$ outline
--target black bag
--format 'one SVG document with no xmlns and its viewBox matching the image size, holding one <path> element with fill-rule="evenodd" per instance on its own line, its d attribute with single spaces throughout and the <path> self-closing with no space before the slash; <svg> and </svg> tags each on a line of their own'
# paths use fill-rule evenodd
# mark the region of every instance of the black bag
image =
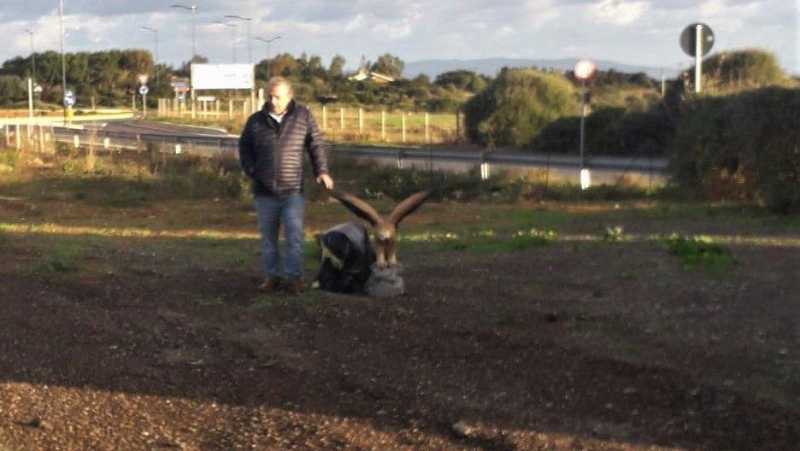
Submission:
<svg viewBox="0 0 800 451">
<path fill-rule="evenodd" d="M 321 250 L 321 264 L 317 278 L 320 289 L 339 293 L 363 293 L 365 285 L 371 274 L 371 266 L 376 260 L 375 252 L 371 245 L 366 228 L 361 224 L 353 222 L 348 222 L 333 227 L 318 235 L 317 240 Z"/>
</svg>

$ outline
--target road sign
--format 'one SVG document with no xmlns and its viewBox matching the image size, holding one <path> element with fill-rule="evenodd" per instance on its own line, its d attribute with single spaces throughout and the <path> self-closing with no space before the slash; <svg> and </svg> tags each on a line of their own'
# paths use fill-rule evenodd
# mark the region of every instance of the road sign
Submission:
<svg viewBox="0 0 800 451">
<path fill-rule="evenodd" d="M 145 85 L 141 86 L 140 85 L 139 91 L 140 95 L 144 96 L 148 94 L 149 90 L 149 88 Z"/>
<path fill-rule="evenodd" d="M 74 93 L 70 90 L 66 90 L 64 94 L 64 98 L 63 101 L 65 106 L 68 107 L 72 107 L 75 103 L 76 99 Z"/>
<path fill-rule="evenodd" d="M 34 87 L 33 91 L 38 94 L 40 94 L 43 90 L 42 86 L 37 84 Z"/>
<path fill-rule="evenodd" d="M 702 37 L 701 41 L 702 49 L 701 57 L 708 54 L 712 48 L 715 40 L 714 33 L 708 25 L 703 23 L 694 23 L 687 26 L 680 35 L 680 45 L 683 51 L 688 55 L 692 57 L 696 57 L 697 29 L 698 25 L 702 26 Z"/>
<path fill-rule="evenodd" d="M 596 70 L 596 65 L 592 61 L 586 60 L 579 60 L 574 67 L 574 73 L 576 78 L 580 80 L 585 81 L 591 78 L 595 74 Z"/>
</svg>

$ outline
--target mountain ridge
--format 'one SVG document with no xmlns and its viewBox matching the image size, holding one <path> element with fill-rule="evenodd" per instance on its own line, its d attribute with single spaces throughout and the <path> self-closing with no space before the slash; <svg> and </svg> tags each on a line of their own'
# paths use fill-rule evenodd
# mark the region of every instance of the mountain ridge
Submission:
<svg viewBox="0 0 800 451">
<path fill-rule="evenodd" d="M 494 77 L 504 67 L 516 68 L 523 67 L 535 67 L 543 69 L 553 69 L 561 71 L 571 70 L 577 62 L 577 58 L 544 59 L 507 58 L 489 58 L 463 60 L 457 59 L 432 59 L 406 62 L 403 73 L 405 78 L 414 78 L 420 74 L 424 74 L 433 79 L 438 75 L 445 72 L 457 70 L 468 70 L 487 76 Z M 655 79 L 660 79 L 662 74 L 668 78 L 674 77 L 679 70 L 652 66 L 634 65 L 608 60 L 598 60 L 594 62 L 600 70 L 606 71 L 612 69 L 619 72 L 632 73 L 643 72 Z"/>
</svg>

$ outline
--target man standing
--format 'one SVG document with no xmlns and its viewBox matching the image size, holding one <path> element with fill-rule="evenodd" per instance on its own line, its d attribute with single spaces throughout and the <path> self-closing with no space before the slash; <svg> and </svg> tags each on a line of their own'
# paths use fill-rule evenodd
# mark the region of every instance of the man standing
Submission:
<svg viewBox="0 0 800 451">
<path fill-rule="evenodd" d="M 303 224 L 304 208 L 303 185 L 303 169 L 304 151 L 308 152 L 316 180 L 330 190 L 335 186 L 328 172 L 327 153 L 322 134 L 309 110 L 294 101 L 292 88 L 287 78 L 273 77 L 268 84 L 268 101 L 260 111 L 250 116 L 240 137 L 239 154 L 242 169 L 252 180 L 266 279 L 259 287 L 262 291 L 275 292 L 286 278 L 286 286 L 291 295 L 303 292 L 303 251 L 304 233 Z M 278 246 L 278 231 L 282 225 L 287 247 L 282 258 Z"/>
</svg>

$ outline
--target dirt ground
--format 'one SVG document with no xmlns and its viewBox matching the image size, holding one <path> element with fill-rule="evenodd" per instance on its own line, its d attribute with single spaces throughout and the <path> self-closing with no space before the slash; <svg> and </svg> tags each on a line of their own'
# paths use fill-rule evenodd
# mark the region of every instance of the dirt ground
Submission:
<svg viewBox="0 0 800 451">
<path fill-rule="evenodd" d="M 607 204 L 427 204 L 404 225 L 399 250 L 408 294 L 385 300 L 310 291 L 298 297 L 261 295 L 255 289 L 259 276 L 253 212 L 232 200 L 157 199 L 125 205 L 103 203 L 107 194 L 53 181 L 0 180 L 0 451 L 22 450 L 441 449 L 537 450 L 542 449 L 692 449 L 791 450 L 800 447 L 800 221 L 744 208 L 641 203 Z M 653 234 L 708 234 L 725 242 L 735 262 L 721 269 L 687 268 Z M 493 248 L 491 242 L 532 227 L 557 231 L 554 242 L 515 249 Z M 349 219 L 347 211 L 323 200 L 307 205 L 309 233 Z M 480 248 L 415 238 L 429 232 L 467 235 L 489 231 L 495 234 Z M 617 241 L 599 238 L 607 226 L 621 226 L 630 238 Z M 307 280 L 313 279 L 314 259 L 309 256 Z"/>
</svg>

